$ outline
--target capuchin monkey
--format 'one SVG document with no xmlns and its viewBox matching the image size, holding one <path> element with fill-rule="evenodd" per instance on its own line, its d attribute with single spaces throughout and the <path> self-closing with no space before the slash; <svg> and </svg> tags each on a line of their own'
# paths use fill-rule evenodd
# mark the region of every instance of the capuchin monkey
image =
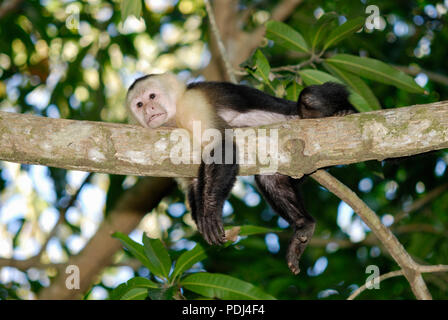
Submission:
<svg viewBox="0 0 448 320">
<path fill-rule="evenodd" d="M 177 79 L 175 75 L 167 73 L 147 75 L 137 79 L 129 88 L 126 99 L 127 108 L 133 119 L 145 128 L 157 128 L 161 126 L 181 127 L 193 133 L 193 121 L 201 121 L 201 134 L 207 129 L 219 129 L 264 125 L 293 119 L 316 118 L 343 115 L 356 112 L 348 100 L 349 94 L 344 85 L 328 82 L 322 85 L 315 85 L 304 88 L 301 92 L 297 102 L 278 98 L 251 87 L 224 82 L 197 82 L 186 85 Z M 188 201 L 192 216 L 200 232 L 208 244 L 220 245 L 226 242 L 222 219 L 223 206 L 236 180 L 239 168 L 236 159 L 235 144 L 232 151 L 234 161 L 230 164 L 205 163 L 202 159 L 197 177 L 190 181 L 187 190 Z M 315 221 L 305 208 L 299 190 L 299 185 L 302 179 L 297 180 L 281 174 L 255 175 L 257 186 L 274 211 L 287 221 L 294 230 L 287 252 L 288 267 L 295 274 L 299 273 L 299 261 L 314 232 Z M 225 150 L 221 150 L 223 159 L 225 159 Z"/>
</svg>

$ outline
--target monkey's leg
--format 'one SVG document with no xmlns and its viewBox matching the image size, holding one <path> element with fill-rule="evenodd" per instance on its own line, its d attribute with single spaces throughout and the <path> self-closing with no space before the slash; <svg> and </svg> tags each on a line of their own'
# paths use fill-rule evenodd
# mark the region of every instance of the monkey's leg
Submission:
<svg viewBox="0 0 448 320">
<path fill-rule="evenodd" d="M 228 196 L 235 182 L 239 167 L 234 158 L 233 164 L 217 163 L 213 163 L 207 164 L 202 162 L 199 170 L 199 174 L 196 187 L 196 195 L 202 199 L 200 201 L 196 200 L 197 208 L 195 221 L 199 231 L 203 236 L 206 241 L 210 244 L 215 244 L 219 245 L 225 242 L 222 218 L 222 211 L 224 203 Z M 225 153 L 223 150 L 223 163 L 225 158 Z M 235 155 L 235 146 L 233 146 L 234 150 Z"/>
<path fill-rule="evenodd" d="M 299 192 L 299 181 L 284 175 L 278 174 L 273 175 L 256 175 L 255 178 L 257 185 L 263 195 L 272 208 L 276 212 L 289 223 L 294 230 L 294 234 L 290 241 L 286 257 L 289 269 L 295 274 L 300 273 L 299 261 L 305 249 L 309 243 L 314 232 L 315 225 L 315 221 L 309 214 L 305 208 Z"/>
</svg>

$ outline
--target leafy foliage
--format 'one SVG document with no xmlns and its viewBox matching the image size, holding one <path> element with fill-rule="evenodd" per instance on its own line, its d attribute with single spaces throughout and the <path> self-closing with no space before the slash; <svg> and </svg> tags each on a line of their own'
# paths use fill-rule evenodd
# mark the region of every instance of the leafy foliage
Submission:
<svg viewBox="0 0 448 320">
<path fill-rule="evenodd" d="M 351 55 L 343 54 L 336 55 L 326 60 L 328 64 L 340 67 L 345 70 L 356 74 L 362 77 L 387 84 L 393 85 L 403 90 L 414 93 L 424 93 L 424 89 L 418 86 L 411 77 L 396 69 L 380 61 L 369 58 L 363 58 Z"/>
<path fill-rule="evenodd" d="M 142 241 L 144 245 L 137 243 L 124 234 L 118 232 L 113 235 L 121 241 L 124 245 L 140 262 L 146 266 L 153 275 L 157 277 L 158 283 L 154 282 L 146 278 L 136 277 L 120 285 L 112 291 L 110 299 L 117 300 L 142 300 L 148 298 L 153 300 L 168 299 L 176 299 L 189 293 L 182 293 L 181 288 L 190 291 L 207 298 L 234 299 L 275 299 L 270 295 L 265 293 L 261 290 L 249 283 L 227 275 L 202 272 L 195 273 L 188 275 L 188 271 L 192 266 L 206 258 L 205 250 L 198 244 L 191 250 L 185 252 L 180 255 L 175 264 L 174 270 L 170 273 L 171 267 L 171 259 L 169 254 L 159 239 L 150 239 L 144 233 Z M 266 230 L 252 228 L 248 227 L 246 231 L 254 233 L 265 232 Z"/>
<path fill-rule="evenodd" d="M 309 52 L 309 47 L 302 35 L 298 32 L 292 28 L 285 24 L 277 21 L 269 21 L 266 25 L 266 33 L 268 37 L 276 41 L 280 45 L 285 48 L 291 50 L 305 52 Z"/>
<path fill-rule="evenodd" d="M 248 283 L 226 275 L 218 274 L 202 273 L 202 272 L 187 276 L 181 283 L 183 287 L 194 292 L 210 298 L 231 299 L 257 300 L 258 299 L 270 300 L 275 299 L 271 296 L 264 293 L 259 289 Z"/>
<path fill-rule="evenodd" d="M 288 71 L 298 72 L 303 83 L 307 85 L 322 84 L 328 81 L 347 84 L 351 93 L 350 100 L 358 111 L 363 112 L 377 110 L 381 108 L 379 101 L 362 78 L 395 86 L 412 93 L 425 93 L 424 89 L 416 84 L 410 76 L 378 60 L 346 54 L 338 54 L 326 59 L 319 58 L 332 46 L 360 29 L 365 21 L 362 17 L 349 20 L 334 29 L 334 23 L 338 15 L 331 12 L 320 17 L 315 24 L 311 38 L 313 42 L 309 45 L 299 31 L 295 30 L 283 23 L 276 21 L 270 21 L 266 24 L 267 32 L 267 37 L 273 40 L 275 44 L 291 50 L 310 53 L 306 60 L 291 67 Z M 265 56 L 259 50 L 255 53 L 254 66 L 246 66 L 246 70 L 270 88 L 274 92 L 278 91 L 272 87 L 271 78 L 282 77 L 282 74 L 270 75 L 271 68 Z M 322 70 L 310 69 L 302 69 L 303 65 L 315 63 L 321 64 L 323 68 L 329 71 L 331 75 Z M 293 78 L 291 85 L 284 82 L 280 85 L 291 87 L 297 81 Z M 323 47 L 322 51 L 316 52 L 319 45 Z"/>
<path fill-rule="evenodd" d="M 167 1 L 165 7 L 152 7 L 152 1 L 117 0 L 79 2 L 43 1 L 22 1 L 20 6 L 0 19 L 0 110 L 54 117 L 95 121 L 125 122 L 123 103 L 129 82 L 144 72 L 174 71 L 186 78 L 195 77 L 208 62 L 211 50 L 209 29 L 202 1 Z M 153 244 L 147 248 L 123 235 L 116 235 L 130 254 L 116 256 L 122 264 L 138 262 L 139 267 L 110 266 L 85 298 L 140 299 L 178 299 L 182 281 L 198 273 L 206 283 L 223 281 L 222 275 L 233 277 L 231 282 L 240 293 L 252 285 L 279 299 L 343 299 L 366 281 L 365 266 L 378 265 L 382 273 L 397 269 L 396 265 L 382 250 L 356 216 L 335 197 L 312 181 L 305 181 L 302 188 L 307 209 L 318 220 L 314 241 L 305 252 L 301 262 L 302 274 L 293 277 L 284 261 L 290 234 L 284 222 L 276 216 L 263 200 L 254 201 L 259 195 L 250 179 L 243 177 L 229 200 L 224 221 L 227 226 L 241 226 L 239 239 L 220 248 L 205 246 L 193 227 L 187 209 L 174 215 L 172 208 L 181 206 L 185 199 L 179 190 L 168 196 L 161 207 L 147 215 L 155 221 L 162 220 L 160 227 L 151 229 L 151 237 L 163 240 L 146 239 Z M 248 84 L 295 101 L 304 85 L 330 80 L 345 83 L 352 92 L 352 100 L 360 112 L 446 100 L 448 95 L 446 80 L 446 45 L 448 38 L 445 14 L 429 1 L 409 2 L 377 1 L 385 26 L 379 30 L 367 30 L 364 26 L 366 15 L 363 1 L 304 1 L 286 21 L 267 21 L 267 43 L 258 49 L 247 65 L 248 75 L 242 79 Z M 330 172 L 351 188 L 388 223 L 412 256 L 429 264 L 446 264 L 448 260 L 447 226 L 448 194 L 446 190 L 448 154 L 445 150 L 398 161 L 369 162 L 331 168 Z M 70 198 L 77 186 L 74 173 L 54 168 L 44 168 L 42 176 L 36 180 L 37 167 L 2 163 L 0 169 L 0 257 L 7 258 L 36 254 L 30 250 L 47 238 L 52 215 L 58 220 L 59 208 Z M 103 214 L 107 216 L 136 179 L 96 174 L 76 202 L 66 213 L 42 260 L 59 263 L 78 253 L 94 234 Z M 1 269 L 0 299 L 33 299 L 56 278 L 52 268 L 23 270 L 8 266 Z M 394 278 L 381 283 L 381 290 L 366 290 L 359 298 L 374 299 L 412 299 L 413 295 L 404 279 Z M 259 2 L 241 0 L 240 10 L 252 10 L 242 27 L 245 33 L 251 33 L 265 22 L 267 12 L 274 12 L 277 0 Z M 424 276 L 434 298 L 446 299 L 448 283 L 446 274 Z M 202 293 L 184 289 L 187 298 L 226 297 L 226 291 L 216 292 L 208 289 Z M 123 22 L 129 16 L 136 16 L 143 25 L 142 29 L 124 29 Z M 99 202 L 99 193 L 106 198 L 103 210 L 96 211 L 83 200 L 90 197 Z M 125 271 L 129 280 L 118 286 L 109 278 Z M 66 27 L 69 16 L 80 22 L 77 29 Z M 67 9 L 71 4 L 77 8 L 79 16 Z M 440 193 L 430 200 L 433 191 Z M 420 79 L 418 87 L 412 77 Z"/>
<path fill-rule="evenodd" d="M 141 17 L 140 16 L 142 9 L 142 1 L 140 0 L 122 0 L 121 3 L 121 17 L 124 22 L 129 16 Z"/>
</svg>

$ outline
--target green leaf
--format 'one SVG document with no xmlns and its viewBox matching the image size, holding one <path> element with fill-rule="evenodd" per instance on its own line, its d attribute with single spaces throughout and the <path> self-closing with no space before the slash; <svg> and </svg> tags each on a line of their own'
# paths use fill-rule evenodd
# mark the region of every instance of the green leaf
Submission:
<svg viewBox="0 0 448 320">
<path fill-rule="evenodd" d="M 126 292 L 121 298 L 121 300 L 145 300 L 145 299 L 148 295 L 148 289 L 142 288 L 135 288 Z"/>
<path fill-rule="evenodd" d="M 120 285 L 113 289 L 109 296 L 109 300 L 118 300 L 123 296 L 126 291 L 127 293 L 127 284 L 125 283 L 120 284 Z"/>
<path fill-rule="evenodd" d="M 287 93 L 286 97 L 288 100 L 297 101 L 300 93 L 303 88 L 303 87 L 298 84 L 295 80 L 291 82 L 291 83 L 286 89 L 286 93 Z"/>
<path fill-rule="evenodd" d="M 298 32 L 284 23 L 276 21 L 269 21 L 266 25 L 266 36 L 277 44 L 287 49 L 297 51 L 305 52 L 309 52 L 309 47 L 302 35 Z"/>
<path fill-rule="evenodd" d="M 180 282 L 184 288 L 209 298 L 230 299 L 253 300 L 273 300 L 275 298 L 249 283 L 227 275 L 221 274 L 215 274 L 203 272 L 204 273 L 196 273 L 188 276 Z"/>
<path fill-rule="evenodd" d="M 337 27 L 331 32 L 326 41 L 324 47 L 324 51 L 337 43 L 353 34 L 363 27 L 365 21 L 365 17 L 359 17 L 354 19 L 346 21 L 345 23 Z"/>
<path fill-rule="evenodd" d="M 413 93 L 425 93 L 425 90 L 416 84 L 413 78 L 381 61 L 375 59 L 362 57 L 346 54 L 339 54 L 325 60 L 331 65 L 356 74 L 362 77 L 375 81 L 395 86 L 406 91 Z"/>
<path fill-rule="evenodd" d="M 116 300 L 123 299 L 123 296 L 133 289 L 137 288 L 154 289 L 159 288 L 159 285 L 148 279 L 141 277 L 136 277 L 129 280 L 125 283 L 123 283 L 118 286 L 112 291 L 109 299 L 112 300 Z"/>
<path fill-rule="evenodd" d="M 173 279 L 180 275 L 184 272 L 189 269 L 196 263 L 206 258 L 205 249 L 204 251 L 203 247 L 198 244 L 196 244 L 196 246 L 191 250 L 185 252 L 181 254 L 179 258 L 177 259 L 175 267 L 173 273 L 171 277 Z"/>
<path fill-rule="evenodd" d="M 330 82 L 343 83 L 340 79 L 333 76 L 327 73 L 318 70 L 310 69 L 306 69 L 298 72 L 302 79 L 306 85 L 318 85 L 322 84 L 326 82 Z M 359 112 L 367 112 L 372 110 L 369 105 L 365 99 L 352 89 L 348 88 L 350 92 L 349 100 L 353 105 Z"/>
<path fill-rule="evenodd" d="M 138 18 L 140 17 L 142 9 L 142 4 L 141 0 L 122 0 L 121 5 L 121 18 L 123 22 L 127 19 L 127 17 L 132 15 Z"/>
<path fill-rule="evenodd" d="M 171 267 L 171 259 L 167 251 L 159 239 L 151 239 L 146 236 L 146 234 L 143 234 L 143 239 L 142 239 L 144 246 L 144 250 L 148 259 L 154 267 L 152 271 L 155 275 L 164 277 L 164 278 L 168 279 L 169 274 Z"/>
<path fill-rule="evenodd" d="M 330 12 L 322 15 L 316 23 L 315 27 L 312 29 L 314 33 L 312 37 L 312 51 L 314 52 L 317 46 L 326 38 L 338 16 L 339 15 L 334 12 Z"/>
<path fill-rule="evenodd" d="M 271 68 L 268 61 L 261 51 L 257 50 L 254 56 L 255 60 L 255 63 L 254 68 L 247 67 L 246 70 L 259 81 L 261 77 L 261 81 L 266 85 L 275 93 L 275 90 L 272 85 L 269 79 L 269 76 Z"/>
<path fill-rule="evenodd" d="M 85 293 L 82 299 L 83 300 L 88 300 L 88 299 L 94 288 L 94 286 L 91 286 L 89 290 Z"/>
<path fill-rule="evenodd" d="M 116 232 L 111 236 L 120 240 L 125 248 L 146 267 L 152 272 L 155 273 L 154 271 L 155 267 L 146 256 L 144 247 L 140 244 L 134 241 L 127 236 L 120 232 Z"/>
<path fill-rule="evenodd" d="M 135 277 L 127 281 L 127 285 L 132 287 L 147 288 L 158 288 L 159 286 L 158 284 L 146 278 L 140 277 Z"/>
<path fill-rule="evenodd" d="M 349 102 L 354 106 L 357 111 L 362 112 L 367 112 L 372 111 L 372 109 L 369 104 L 362 96 L 355 92 L 351 89 L 349 89 L 350 93 Z"/>
<path fill-rule="evenodd" d="M 257 226 L 249 225 L 242 225 L 244 226 L 240 226 L 240 230 L 239 235 L 242 236 L 246 236 L 258 234 L 262 234 L 276 232 L 280 232 L 284 231 L 280 229 L 269 228 Z"/>
<path fill-rule="evenodd" d="M 269 78 L 270 69 L 271 69 L 268 61 L 261 51 L 257 50 L 255 54 L 256 62 L 255 60 L 256 65 L 255 74 L 262 78 L 263 82 L 267 84 L 270 83 Z"/>
<path fill-rule="evenodd" d="M 174 296 L 177 292 L 178 288 L 174 286 L 170 286 L 172 287 L 163 288 L 151 289 L 148 290 L 148 294 L 152 301 L 153 300 L 172 300 Z"/>
<path fill-rule="evenodd" d="M 360 77 L 354 74 L 340 69 L 334 66 L 331 66 L 326 63 L 323 63 L 324 67 L 334 75 L 340 78 L 349 86 L 356 92 L 364 98 L 368 104 L 371 110 L 380 110 L 381 106 L 378 100 L 369 87 Z"/>
<path fill-rule="evenodd" d="M 318 85 L 322 84 L 326 82 L 332 82 L 341 83 L 343 82 L 339 79 L 325 72 L 319 71 L 320 70 L 308 69 L 304 69 L 300 71 L 298 71 L 298 72 L 304 82 L 307 86 L 312 85 Z"/>
</svg>

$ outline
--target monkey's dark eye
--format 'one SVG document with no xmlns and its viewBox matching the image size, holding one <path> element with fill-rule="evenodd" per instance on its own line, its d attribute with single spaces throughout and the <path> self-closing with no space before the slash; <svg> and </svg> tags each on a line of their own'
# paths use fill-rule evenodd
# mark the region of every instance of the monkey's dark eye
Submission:
<svg viewBox="0 0 448 320">
<path fill-rule="evenodd" d="M 151 94 L 150 94 L 149 98 L 152 99 L 153 99 L 157 96 L 153 93 Z"/>
<path fill-rule="evenodd" d="M 141 108 L 143 105 L 143 103 L 142 102 L 138 102 L 137 105 L 137 107 Z"/>
</svg>

